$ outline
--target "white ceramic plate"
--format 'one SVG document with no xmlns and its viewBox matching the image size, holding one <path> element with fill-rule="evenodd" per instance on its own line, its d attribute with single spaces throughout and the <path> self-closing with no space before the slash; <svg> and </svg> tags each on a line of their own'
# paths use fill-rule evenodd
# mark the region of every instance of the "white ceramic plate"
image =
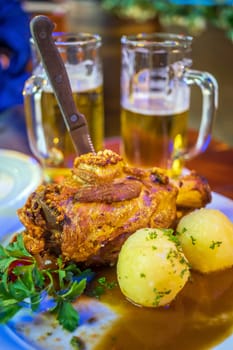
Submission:
<svg viewBox="0 0 233 350">
<path fill-rule="evenodd" d="M 42 172 L 38 163 L 35 159 L 17 151 L 7 150 L 0 150 L 0 225 L 1 229 L 0 233 L 0 237 L 7 233 L 14 232 L 21 227 L 16 215 L 16 210 L 22 206 L 28 196 L 39 184 L 42 180 Z"/>
<path fill-rule="evenodd" d="M 70 333 L 62 331 L 60 327 L 53 327 L 53 323 L 49 322 L 47 317 L 41 316 L 35 320 L 35 318 L 24 312 L 22 317 L 20 314 L 15 318 L 10 327 L 4 326 L 0 326 L 0 340 L 1 348 L 5 350 L 57 350 L 59 349 L 64 350 L 73 349 L 69 344 L 71 337 Z M 116 310 L 95 300 L 87 301 L 84 299 L 80 304 L 80 312 L 82 320 L 82 324 L 78 329 L 76 335 L 80 335 L 88 340 L 86 350 L 91 350 L 113 325 L 118 320 L 123 316 Z M 233 222 L 233 201 L 219 194 L 213 193 L 213 198 L 212 203 L 207 206 L 218 209 L 224 212 Z M 232 328 L 232 336 L 230 336 L 212 349 L 217 350 L 233 350 L 233 326 Z M 87 325 L 87 315 L 92 317 L 97 317 L 98 321 Z M 40 338 L 40 342 L 35 340 Z M 51 331 L 52 336 L 48 335 Z M 165 333 L 169 330 L 165 329 Z M 101 349 L 104 350 L 110 350 L 108 349 Z"/>
</svg>

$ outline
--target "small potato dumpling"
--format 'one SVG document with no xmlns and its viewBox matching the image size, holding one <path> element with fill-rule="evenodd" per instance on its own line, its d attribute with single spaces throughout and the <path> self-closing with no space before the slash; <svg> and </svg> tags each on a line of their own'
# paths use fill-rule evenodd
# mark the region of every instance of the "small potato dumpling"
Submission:
<svg viewBox="0 0 233 350">
<path fill-rule="evenodd" d="M 203 273 L 207 273 L 225 269 L 231 267 L 233 264 L 233 223 L 219 210 L 207 208 L 203 208 L 188 214 L 181 219 L 177 227 L 178 236 L 184 253 L 190 264 L 192 269 L 196 270 Z"/>
<path fill-rule="evenodd" d="M 138 230 L 127 239 L 124 243 L 119 254 L 117 265 L 117 276 L 119 285 L 122 292 L 129 300 L 135 304 L 147 307 L 155 307 L 169 304 L 183 287 L 187 281 L 190 275 L 188 263 L 184 255 L 177 245 L 172 230 L 166 229 L 158 229 L 147 228 Z"/>
</svg>

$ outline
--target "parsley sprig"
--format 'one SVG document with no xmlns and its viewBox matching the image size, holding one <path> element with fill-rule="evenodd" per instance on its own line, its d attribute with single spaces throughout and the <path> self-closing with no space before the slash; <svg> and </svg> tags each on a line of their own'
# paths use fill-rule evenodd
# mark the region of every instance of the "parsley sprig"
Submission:
<svg viewBox="0 0 233 350">
<path fill-rule="evenodd" d="M 116 281 L 112 281 L 112 282 L 107 281 L 106 277 L 103 276 L 103 277 L 98 278 L 97 283 L 97 284 L 94 289 L 93 288 L 89 294 L 89 295 L 97 298 L 97 299 L 101 297 L 107 290 L 110 290 L 116 287 L 117 283 Z"/>
<path fill-rule="evenodd" d="M 78 268 L 76 264 L 72 263 L 65 266 L 61 258 L 57 258 L 57 265 L 54 269 L 49 267 L 45 269 L 39 268 L 36 260 L 27 250 L 24 245 L 22 234 L 18 234 L 15 241 L 10 243 L 5 247 L 0 244 L 0 323 L 6 323 L 22 308 L 30 308 L 33 312 L 40 311 L 43 307 L 43 302 L 49 297 L 52 301 L 49 305 L 47 310 L 55 314 L 58 321 L 63 328 L 69 331 L 75 330 L 79 323 L 79 314 L 71 303 L 84 292 L 88 281 L 92 280 L 94 273 L 89 269 L 82 271 Z"/>
</svg>

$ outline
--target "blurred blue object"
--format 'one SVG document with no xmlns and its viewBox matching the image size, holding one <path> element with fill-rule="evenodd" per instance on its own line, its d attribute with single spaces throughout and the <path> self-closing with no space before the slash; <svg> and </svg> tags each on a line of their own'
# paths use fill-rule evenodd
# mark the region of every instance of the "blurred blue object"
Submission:
<svg viewBox="0 0 233 350">
<path fill-rule="evenodd" d="M 233 5 L 233 0 L 170 0 L 170 2 L 174 4 L 187 5 L 207 6 L 216 6 L 225 5 L 223 6 L 229 5 Z"/>
<path fill-rule="evenodd" d="M 23 99 L 22 92 L 25 80 L 29 77 L 29 73 L 27 70 L 27 64 L 29 63 L 30 55 L 30 49 L 29 40 L 30 36 L 29 21 L 29 17 L 22 8 L 20 0 L 0 0 L 0 112 L 10 107 L 23 103 Z"/>
</svg>

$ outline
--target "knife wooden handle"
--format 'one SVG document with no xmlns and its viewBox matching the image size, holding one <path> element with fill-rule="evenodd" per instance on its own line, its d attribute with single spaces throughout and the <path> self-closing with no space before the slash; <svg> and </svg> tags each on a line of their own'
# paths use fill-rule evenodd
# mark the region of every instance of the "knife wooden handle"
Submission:
<svg viewBox="0 0 233 350">
<path fill-rule="evenodd" d="M 33 18 L 30 23 L 30 28 L 33 39 L 37 49 L 40 54 L 43 65 L 57 100 L 58 104 L 63 116 L 66 126 L 72 137 L 75 148 L 79 154 L 94 152 L 94 150 L 88 130 L 86 119 L 84 115 L 78 112 L 73 98 L 69 78 L 63 61 L 52 37 L 52 33 L 55 27 L 54 23 L 46 16 L 40 15 Z M 80 140 L 74 138 L 73 132 L 80 128 L 83 128 L 83 135 L 81 135 Z M 74 135 L 78 135 L 77 131 Z"/>
</svg>

